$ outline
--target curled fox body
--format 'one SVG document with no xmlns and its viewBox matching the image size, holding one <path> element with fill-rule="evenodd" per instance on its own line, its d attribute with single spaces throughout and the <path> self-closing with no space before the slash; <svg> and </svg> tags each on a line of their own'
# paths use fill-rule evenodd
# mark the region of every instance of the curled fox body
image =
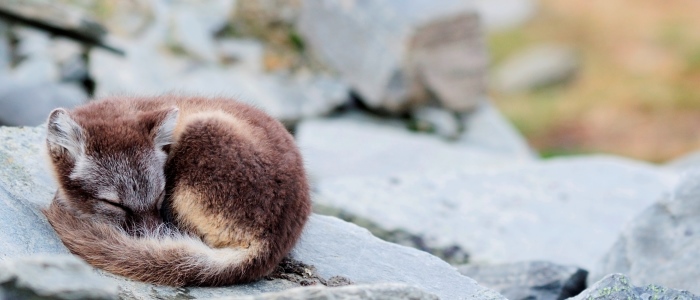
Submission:
<svg viewBox="0 0 700 300">
<path fill-rule="evenodd" d="M 175 286 L 220 286 L 253 281 L 267 275 L 286 256 L 298 239 L 310 212 L 309 190 L 301 156 L 291 136 L 280 123 L 255 108 L 227 99 L 208 99 L 192 97 L 164 96 L 151 98 L 117 97 L 95 101 L 70 111 L 59 109 L 53 111 L 48 118 L 47 146 L 49 156 L 59 188 L 52 203 L 43 213 L 69 250 L 95 266 L 115 274 L 151 283 Z"/>
</svg>

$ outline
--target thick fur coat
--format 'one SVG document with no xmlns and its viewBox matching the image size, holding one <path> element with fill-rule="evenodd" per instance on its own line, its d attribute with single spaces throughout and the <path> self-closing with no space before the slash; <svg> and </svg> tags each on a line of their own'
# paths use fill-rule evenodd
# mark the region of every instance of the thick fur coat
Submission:
<svg viewBox="0 0 700 300">
<path fill-rule="evenodd" d="M 49 115 L 47 141 L 48 152 L 59 187 L 51 206 L 43 212 L 68 249 L 94 266 L 116 274 L 151 283 L 178 286 L 221 286 L 252 281 L 267 275 L 287 255 L 298 239 L 310 212 L 309 188 L 301 156 L 291 136 L 280 123 L 257 109 L 230 99 L 211 99 L 177 96 L 155 97 L 115 97 L 95 101 L 70 111 L 58 109 Z"/>
</svg>

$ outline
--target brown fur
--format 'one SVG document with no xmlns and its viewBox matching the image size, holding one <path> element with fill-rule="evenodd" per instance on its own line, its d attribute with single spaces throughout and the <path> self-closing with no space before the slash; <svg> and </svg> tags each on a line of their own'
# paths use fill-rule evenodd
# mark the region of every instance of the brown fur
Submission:
<svg viewBox="0 0 700 300">
<path fill-rule="evenodd" d="M 165 96 L 148 98 L 117 97 L 93 102 L 67 113 L 79 125 L 73 132 L 64 128 L 72 128 L 61 111 L 50 115 L 48 147 L 59 188 L 52 204 L 44 213 L 67 247 L 93 265 L 113 273 L 148 282 L 175 286 L 190 285 L 226 285 L 256 280 L 269 273 L 294 246 L 310 213 L 309 189 L 301 157 L 292 138 L 280 123 L 256 109 L 229 99 L 209 99 L 192 97 Z M 160 165 L 156 165 L 161 149 L 156 149 L 163 128 L 167 129 L 166 118 L 177 114 L 177 122 L 172 129 L 172 141 L 163 146 L 168 158 Z M 167 224 L 175 225 L 176 233 L 154 230 Z M 83 147 L 72 147 L 72 140 L 82 141 Z M 164 175 L 164 187 L 156 183 Z M 153 169 L 162 170 L 162 174 L 151 174 Z M 61 137 L 68 135 L 67 142 Z"/>
</svg>

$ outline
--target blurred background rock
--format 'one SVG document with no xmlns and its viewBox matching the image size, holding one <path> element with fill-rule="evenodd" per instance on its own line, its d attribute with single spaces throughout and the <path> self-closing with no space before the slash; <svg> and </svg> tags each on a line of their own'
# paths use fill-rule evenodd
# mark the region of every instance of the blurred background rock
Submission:
<svg viewBox="0 0 700 300">
<path fill-rule="evenodd" d="M 700 147 L 700 90 L 696 88 L 700 75 L 700 25 L 692 12 L 700 5 L 691 0 L 668 3 L 621 1 L 496 0 L 447 1 L 438 6 L 428 1 L 408 2 L 398 1 L 358 4 L 353 2 L 250 0 L 173 1 L 7 0 L 1 6 L 14 9 L 32 4 L 45 7 L 32 17 L 41 20 L 67 10 L 74 19 L 95 20 L 109 32 L 100 41 L 124 52 L 124 56 L 96 48 L 88 50 L 89 59 L 83 59 L 83 45 L 18 24 L 0 23 L 0 122 L 9 125 L 38 125 L 53 106 L 75 106 L 93 95 L 174 91 L 236 96 L 254 102 L 292 127 L 303 118 L 322 115 L 358 103 L 376 112 L 409 117 L 410 127 L 455 139 L 465 128 L 451 112 L 463 114 L 488 97 L 543 157 L 594 152 L 613 153 L 654 162 L 666 162 Z M 439 37 L 443 47 L 421 48 L 421 35 Z M 459 30 L 450 30 L 444 15 L 461 15 L 467 19 L 452 21 Z"/>
</svg>

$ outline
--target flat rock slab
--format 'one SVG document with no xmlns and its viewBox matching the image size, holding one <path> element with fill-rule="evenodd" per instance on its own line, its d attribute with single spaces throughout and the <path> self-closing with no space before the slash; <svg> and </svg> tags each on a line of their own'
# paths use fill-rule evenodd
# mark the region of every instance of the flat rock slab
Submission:
<svg viewBox="0 0 700 300">
<path fill-rule="evenodd" d="M 435 295 L 427 293 L 419 289 L 410 286 L 398 284 L 377 284 L 373 285 L 361 285 L 332 288 L 318 287 L 304 287 L 292 289 L 284 292 L 263 294 L 254 296 L 213 299 L 211 300 L 273 300 L 296 299 L 335 300 L 403 300 L 407 299 L 416 300 L 436 300 L 440 299 Z"/>
<path fill-rule="evenodd" d="M 97 275 L 94 269 L 76 257 L 69 255 L 45 255 L 0 261 L 0 299 L 84 299 L 105 300 L 118 299 L 118 286 L 113 280 Z"/>
<path fill-rule="evenodd" d="M 665 173 L 655 166 L 612 157 L 582 157 L 551 160 L 540 164 L 527 164 L 506 169 L 500 168 L 493 169 L 476 167 L 440 172 L 411 173 L 389 176 L 362 176 L 320 180 L 316 185 L 315 205 L 335 208 L 343 216 L 351 216 L 371 221 L 384 230 L 403 230 L 423 238 L 430 247 L 435 248 L 459 246 L 470 254 L 474 262 L 489 263 L 502 263 L 533 260 L 542 260 L 591 268 L 613 244 L 624 224 L 645 207 L 663 196 L 676 179 L 675 174 Z M 395 155 L 384 153 L 383 158 L 392 159 Z M 441 153 L 431 153 L 431 156 L 443 157 Z M 412 164 L 410 157 L 406 157 L 406 164 Z"/>
<path fill-rule="evenodd" d="M 396 282 L 406 284 L 436 295 L 444 299 L 505 299 L 496 292 L 478 285 L 473 280 L 458 273 L 456 269 L 438 258 L 414 249 L 385 242 L 371 235 L 367 230 L 332 217 L 314 215 L 310 218 L 300 241 L 292 253 L 292 257 L 314 267 L 319 275 L 327 279 L 336 276 L 342 276 L 357 284 L 387 283 Z M 23 257 L 39 254 L 69 254 L 39 210 L 52 199 L 55 188 L 41 154 L 45 134 L 43 128 L 20 128 L 0 127 L 0 220 L 0 258 L 5 261 L 19 263 L 28 261 Z M 262 280 L 251 284 L 218 288 L 189 288 L 179 289 L 155 286 L 128 280 L 100 272 L 104 276 L 117 281 L 120 299 L 195 299 L 219 297 L 254 295 L 266 292 L 274 292 L 300 286 L 298 283 L 280 279 Z M 27 267 L 18 267 L 14 270 L 33 270 Z M 36 260 L 29 259 L 29 264 L 36 266 Z M 71 270 L 72 263 L 65 263 Z"/>
<path fill-rule="evenodd" d="M 377 176 L 399 174 L 409 172 L 435 171 L 502 166 L 508 166 L 533 162 L 534 160 L 526 145 L 522 144 L 517 135 L 502 134 L 504 129 L 496 126 L 488 126 L 487 122 L 499 123 L 498 119 L 480 115 L 485 122 L 468 123 L 475 129 L 472 133 L 467 132 L 464 140 L 450 141 L 436 135 L 408 131 L 403 123 L 377 119 L 364 115 L 356 114 L 329 119 L 305 120 L 298 125 L 296 133 L 297 142 L 305 158 L 308 172 L 315 178 L 330 179 L 351 176 Z M 492 138 L 487 138 L 475 131 L 481 131 L 487 126 Z M 499 136 L 509 141 L 499 142 L 495 136 Z"/>
<path fill-rule="evenodd" d="M 592 274 L 588 281 L 596 280 L 609 273 L 621 273 L 629 275 L 633 283 L 638 285 L 649 284 L 658 284 L 671 288 L 687 290 L 700 295 L 700 170 L 695 170 L 686 174 L 671 194 L 650 206 L 629 224 Z"/>
<path fill-rule="evenodd" d="M 492 289 L 497 291 L 510 300 L 554 300 L 565 299 L 577 295 L 585 289 L 588 272 L 577 267 L 559 265 L 543 261 L 534 261 L 495 265 L 463 265 L 458 268 L 461 273 Z"/>
<path fill-rule="evenodd" d="M 470 1 L 444 0 L 438 5 L 426 0 L 408 2 L 399 0 L 379 1 L 346 1 L 321 0 L 317 1 L 303 1 L 298 24 L 298 28 L 310 50 L 326 64 L 338 72 L 344 80 L 354 88 L 369 107 L 394 112 L 401 112 L 429 101 L 431 92 L 446 109 L 463 112 L 472 108 L 485 96 L 488 59 L 478 15 Z"/>
<path fill-rule="evenodd" d="M 22 3 L 6 4 L 0 4 L 0 18 L 9 22 L 13 22 L 28 26 L 48 32 L 54 35 L 66 37 L 91 46 L 97 46 L 105 49 L 117 54 L 123 54 L 122 51 L 106 44 L 104 38 L 107 32 L 103 26 L 85 15 L 81 14 L 78 10 L 72 10 L 60 6 L 42 3 L 20 2 Z"/>
<path fill-rule="evenodd" d="M 676 290 L 657 285 L 652 284 L 641 287 L 632 285 L 630 278 L 621 274 L 611 274 L 597 282 L 576 297 L 570 298 L 572 300 L 617 300 L 621 299 L 632 300 L 699 300 L 699 297 L 686 291 Z"/>
</svg>

